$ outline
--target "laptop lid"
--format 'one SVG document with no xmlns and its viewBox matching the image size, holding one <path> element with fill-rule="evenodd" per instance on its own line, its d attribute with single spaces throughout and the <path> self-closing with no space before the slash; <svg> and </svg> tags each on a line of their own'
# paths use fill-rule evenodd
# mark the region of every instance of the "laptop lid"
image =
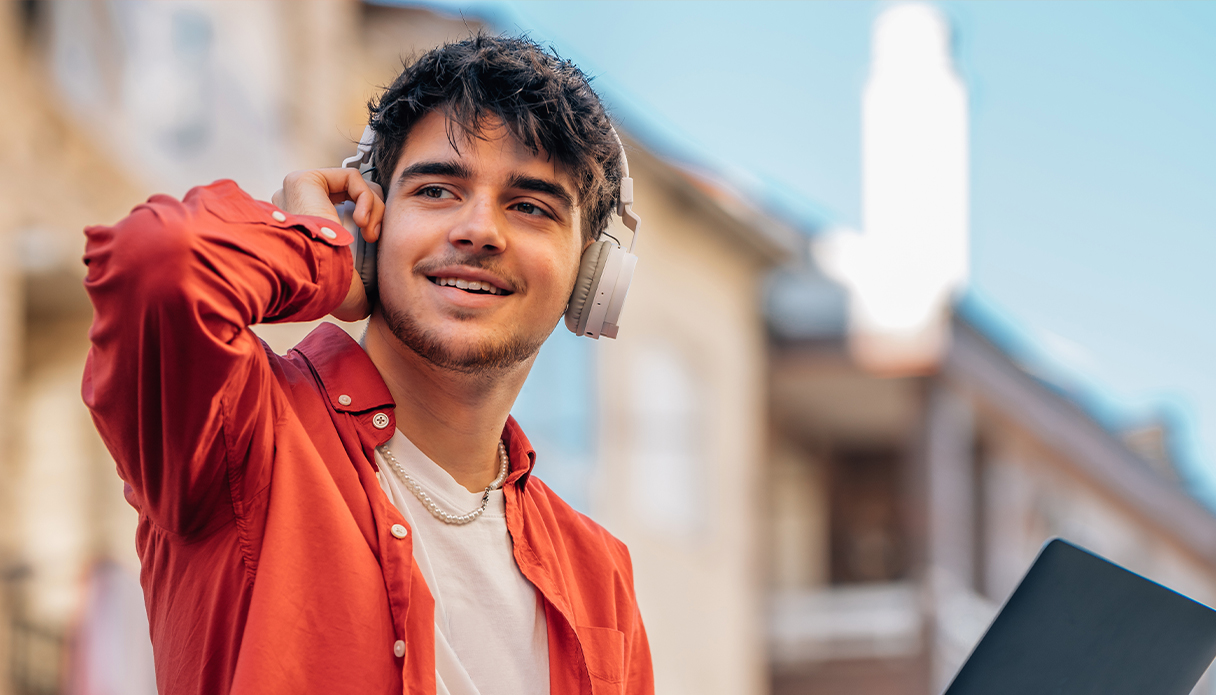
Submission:
<svg viewBox="0 0 1216 695">
<path fill-rule="evenodd" d="M 1216 611 L 1067 542 L 1057 539 L 1048 542 L 946 691 L 946 695 L 1188 695 L 1216 655 Z"/>
</svg>

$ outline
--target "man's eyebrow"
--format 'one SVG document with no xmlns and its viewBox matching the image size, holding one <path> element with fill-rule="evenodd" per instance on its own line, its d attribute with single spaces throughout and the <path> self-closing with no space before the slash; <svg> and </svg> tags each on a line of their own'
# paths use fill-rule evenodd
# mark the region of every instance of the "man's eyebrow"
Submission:
<svg viewBox="0 0 1216 695">
<path fill-rule="evenodd" d="M 525 190 L 545 194 L 557 199 L 567 210 L 573 207 L 574 199 L 564 186 L 552 181 L 517 173 L 511 176 L 507 183 L 508 188 Z"/>
<path fill-rule="evenodd" d="M 425 161 L 412 164 L 403 169 L 397 179 L 397 184 L 400 185 L 412 178 L 423 176 L 437 176 L 460 179 L 472 179 L 472 171 L 462 163 L 451 161 Z"/>
</svg>

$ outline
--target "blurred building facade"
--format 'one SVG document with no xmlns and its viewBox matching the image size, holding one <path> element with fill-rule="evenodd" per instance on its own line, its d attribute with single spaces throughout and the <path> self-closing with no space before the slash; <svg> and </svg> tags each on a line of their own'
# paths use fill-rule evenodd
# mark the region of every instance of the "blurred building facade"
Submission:
<svg viewBox="0 0 1216 695">
<path fill-rule="evenodd" d="M 110 463 L 78 394 L 91 313 L 82 287 L 81 230 L 85 224 L 120 217 L 144 192 L 129 174 L 111 162 L 95 136 L 67 112 L 46 74 L 45 34 L 39 32 L 39 7 L 7 2 L 0 9 L 0 86 L 6 96 L 0 127 L 4 167 L 0 167 L 0 232 L 5 250 L 0 268 L 0 391 L 3 395 L 0 511 L 0 692 L 57 693 L 63 688 L 62 663 L 68 633 L 83 604 L 83 586 L 95 562 L 110 557 L 122 562 L 128 579 L 138 572 L 130 541 L 135 526 Z"/>
<path fill-rule="evenodd" d="M 560 331 L 547 343 L 514 411 L 539 451 L 537 475 L 629 544 L 654 656 L 658 692 L 666 694 L 865 693 L 920 695 L 940 690 L 1046 539 L 1060 534 L 1209 604 L 1216 600 L 1216 520 L 1185 493 L 1152 431 L 1127 442 L 1099 426 L 1061 392 L 1034 378 L 998 346 L 984 317 L 954 310 L 966 272 L 966 110 L 962 122 L 925 140 L 962 149 L 923 190 L 947 228 L 933 246 L 898 237 L 923 232 L 875 223 L 887 242 L 856 242 L 870 232 L 818 235 L 814 253 L 793 229 L 807 225 L 758 209 L 710 172 L 660 156 L 661 145 L 626 136 L 643 222 L 639 268 L 618 341 L 587 342 Z M 81 285 L 81 227 L 115 221 L 154 191 L 180 196 L 192 185 L 232 177 L 255 197 L 268 198 L 288 170 L 334 164 L 348 154 L 364 125 L 366 100 L 396 75 L 402 58 L 480 28 L 478 19 L 361 2 L 9 2 L 0 16 L 0 78 L 9 98 L 0 120 L 6 166 L 0 168 L 0 234 L 12 253 L 0 255 L 0 466 L 5 474 L 0 491 L 0 693 L 151 693 L 145 624 L 137 594 L 133 512 L 78 396 L 91 311 Z M 873 317 L 885 298 L 858 294 L 894 284 L 872 260 L 891 250 L 937 247 L 948 261 L 917 277 L 919 322 L 901 322 L 893 339 Z M 944 28 L 924 12 L 893 23 L 897 50 L 937 52 Z M 923 61 L 922 82 L 944 95 L 940 113 L 957 114 L 966 99 L 947 62 Z M 918 94 L 888 71 L 876 76 L 867 99 L 905 104 Z M 291 348 L 313 325 L 277 325 L 256 329 L 279 353 Z M 878 117 L 870 130 L 899 144 L 902 124 Z M 873 161 L 908 161 L 879 151 Z"/>
<path fill-rule="evenodd" d="M 942 691 L 1048 538 L 1064 537 L 1210 606 L 1216 601 L 1216 518 L 1187 492 L 1165 458 L 1153 458 L 1101 426 L 1059 389 L 1033 376 L 987 335 L 988 318 L 964 309 L 952 317 L 950 340 L 939 367 L 929 374 L 892 376 L 863 369 L 850 355 L 846 336 L 814 329 L 824 325 L 791 295 L 842 293 L 812 268 L 774 279 L 771 403 L 773 443 L 768 472 L 769 641 L 774 693 L 926 695 Z M 1210 673 L 1194 692 L 1213 692 Z"/>
<path fill-rule="evenodd" d="M 968 298 L 968 133 L 966 89 L 953 64 L 951 26 L 930 4 L 901 4 L 883 10 L 873 26 L 871 74 L 863 97 L 863 230 L 830 230 L 815 236 L 803 266 L 773 274 L 767 299 L 771 333 L 770 400 L 772 443 L 768 467 L 769 649 L 773 693 L 927 695 L 943 691 L 1047 539 L 1062 536 L 1211 606 L 1216 597 L 1216 517 L 1187 492 L 1171 465 L 1160 427 L 1125 434 L 1106 430 L 1061 388 L 1034 376 L 1033 365 L 1020 364 L 1001 320 Z M 1212 693 L 1210 674 L 1195 692 Z"/>
</svg>

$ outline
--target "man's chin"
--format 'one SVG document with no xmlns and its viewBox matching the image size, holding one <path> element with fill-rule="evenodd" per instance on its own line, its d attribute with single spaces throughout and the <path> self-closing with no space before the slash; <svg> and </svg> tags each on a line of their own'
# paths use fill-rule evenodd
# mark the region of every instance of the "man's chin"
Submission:
<svg viewBox="0 0 1216 695">
<path fill-rule="evenodd" d="M 536 355 L 551 331 L 531 335 L 518 333 L 505 336 L 492 335 L 466 324 L 460 332 L 466 335 L 447 335 L 424 326 L 412 315 L 407 312 L 382 306 L 381 310 L 386 324 L 395 337 L 406 347 L 436 367 L 465 374 L 490 374 L 509 370 L 529 360 Z"/>
</svg>

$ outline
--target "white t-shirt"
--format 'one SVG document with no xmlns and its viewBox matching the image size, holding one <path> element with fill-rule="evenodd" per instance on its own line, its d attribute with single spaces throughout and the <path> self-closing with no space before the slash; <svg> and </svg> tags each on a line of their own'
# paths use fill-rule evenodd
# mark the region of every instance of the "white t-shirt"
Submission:
<svg viewBox="0 0 1216 695">
<path fill-rule="evenodd" d="M 521 573 L 512 554 L 513 545 L 506 526 L 504 494 L 501 489 L 492 492 L 484 515 L 464 526 L 447 525 L 434 517 L 405 485 L 391 465 L 377 452 L 378 476 L 382 488 L 409 523 L 413 533 L 413 556 L 435 600 L 435 645 L 437 695 L 496 695 L 502 693 L 549 694 L 548 644 L 544 610 L 534 586 Z M 453 514 L 462 514 L 480 507 L 482 493 L 470 493 L 424 454 L 398 430 L 387 445 L 394 457 L 440 508 Z"/>
</svg>

